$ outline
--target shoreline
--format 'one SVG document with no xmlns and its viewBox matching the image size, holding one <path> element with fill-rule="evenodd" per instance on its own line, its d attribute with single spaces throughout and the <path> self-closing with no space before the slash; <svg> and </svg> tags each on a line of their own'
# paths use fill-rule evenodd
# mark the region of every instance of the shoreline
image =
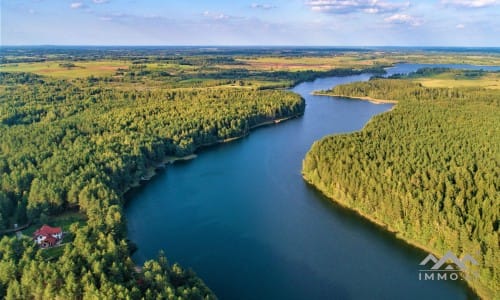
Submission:
<svg viewBox="0 0 500 300">
<path fill-rule="evenodd" d="M 436 251 L 412 239 L 404 237 L 401 232 L 392 228 L 387 224 L 379 220 L 375 217 L 362 211 L 358 208 L 349 206 L 346 200 L 349 196 L 347 193 L 339 189 L 340 197 L 336 197 L 331 193 L 330 193 L 321 185 L 316 185 L 307 177 L 305 173 L 301 172 L 301 176 L 306 183 L 318 191 L 335 204 L 343 208 L 353 212 L 377 226 L 383 230 L 392 234 L 397 239 L 411 246 L 424 251 L 435 256 L 440 257 L 436 252 Z M 353 97 L 341 95 L 332 95 L 324 93 L 319 93 L 313 92 L 312 95 L 317 95 L 337 97 L 342 97 L 352 99 L 357 99 L 365 101 L 369 101 L 375 104 L 381 104 L 388 103 L 397 104 L 399 101 L 393 100 L 376 99 L 369 97 Z M 470 281 L 464 277 L 463 280 L 468 287 L 481 299 L 489 299 L 489 294 L 486 289 L 481 284 L 473 286 Z M 364 130 L 364 127 L 372 121 L 373 117 L 371 117 L 361 130 Z M 392 111 L 397 106 L 394 106 L 385 113 Z M 316 140 L 318 141 L 328 137 L 328 135 Z M 350 133 L 351 134 L 357 131 L 355 131 Z"/>
<path fill-rule="evenodd" d="M 344 200 L 338 200 L 338 197 L 335 197 L 323 189 L 319 186 L 313 183 L 302 173 L 302 177 L 306 182 L 310 186 L 321 192 L 321 194 L 328 198 L 328 199 L 341 207 L 353 212 L 374 224 L 379 227 L 385 231 L 390 233 L 394 235 L 398 239 L 404 241 L 405 243 L 432 254 L 436 255 L 436 253 L 431 249 L 415 241 L 403 237 L 399 231 L 395 230 L 388 225 L 377 219 L 375 217 L 363 212 L 357 208 L 349 206 Z M 341 191 L 339 192 L 344 196 L 340 198 L 344 199 L 347 197 L 345 192 Z"/>
<path fill-rule="evenodd" d="M 380 221 L 373 216 L 365 213 L 356 208 L 348 206 L 346 202 L 337 200 L 321 188 L 315 185 L 305 178 L 302 172 L 302 176 L 306 183 L 312 186 L 331 201 L 343 208 L 355 213 L 366 220 L 392 235 L 399 240 L 410 246 L 438 256 L 435 251 L 418 242 L 404 237 L 401 232 L 395 230 L 388 225 Z M 292 116 L 266 121 L 250 126 L 242 135 L 215 141 L 210 143 L 202 144 L 195 147 L 194 152 L 202 148 L 230 142 L 243 138 L 249 135 L 251 130 L 256 128 L 275 124 L 298 117 L 305 113 L 301 113 Z M 357 100 L 368 101 L 374 104 L 398 104 L 397 100 L 378 99 L 366 96 L 358 96 L 334 95 L 315 91 L 310 94 L 321 96 L 339 97 Z M 480 299 L 487 299 L 487 294 L 481 292 L 477 287 L 473 286 L 464 278 L 466 284 Z M 196 153 L 191 154 L 183 157 L 172 157 L 171 164 L 178 160 L 189 160 L 197 157 Z M 372 118 L 369 119 L 365 126 L 371 122 Z M 155 172 L 148 180 L 152 178 L 157 173 Z M 386 111 L 386 112 L 391 111 L 395 106 Z M 141 186 L 143 183 L 139 182 L 137 186 Z M 327 135 L 317 140 L 323 139 L 329 135 Z M 133 188 L 128 188 L 127 191 L 131 189 Z"/>
<path fill-rule="evenodd" d="M 357 207 L 349 206 L 346 200 L 349 198 L 349 194 L 339 189 L 338 193 L 341 197 L 336 197 L 325 189 L 324 186 L 315 184 L 308 178 L 304 172 L 301 172 L 302 178 L 305 182 L 331 201 L 335 204 L 343 208 L 355 213 L 360 217 L 368 221 L 383 230 L 393 235 L 397 239 L 413 247 L 424 251 L 437 257 L 442 255 L 437 254 L 435 250 L 428 247 L 412 239 L 403 236 L 401 232 L 396 230 L 389 225 L 379 220 L 375 217 L 362 211 Z M 489 294 L 487 289 L 482 285 L 473 285 L 467 278 L 463 277 L 463 280 L 467 286 L 480 299 L 489 299 Z M 372 118 L 371 117 L 365 125 L 371 122 Z M 318 140 L 328 137 L 326 136 Z M 351 98 L 356 99 L 356 96 Z M 366 98 L 361 100 L 367 100 Z M 392 107 L 389 111 L 393 109 Z"/>
<path fill-rule="evenodd" d="M 178 161 L 186 161 L 194 159 L 198 156 L 195 152 L 203 148 L 225 143 L 241 139 L 248 136 L 252 130 L 261 127 L 278 124 L 282 122 L 302 116 L 304 112 L 286 117 L 269 120 L 250 126 L 242 135 L 234 137 L 218 140 L 214 142 L 198 145 L 194 149 L 193 153 L 183 156 L 174 156 L 168 155 L 163 158 L 160 162 L 156 162 L 151 166 L 147 167 L 146 172 L 138 178 L 136 178 L 120 193 L 122 197 L 127 193 L 133 189 L 142 186 L 146 182 L 151 180 L 158 173 L 158 169 L 165 168 L 167 164 L 172 164 Z"/>
<path fill-rule="evenodd" d="M 338 197 L 328 191 L 324 186 L 315 184 L 307 177 L 305 173 L 301 172 L 302 177 L 304 181 L 331 201 L 337 205 L 354 213 L 383 230 L 393 235 L 397 239 L 411 246 L 424 251 L 437 257 L 441 256 L 433 249 L 413 239 L 405 237 L 402 232 L 396 230 L 374 216 L 360 210 L 359 208 L 350 206 L 346 200 L 349 198 L 349 194 L 339 189 L 337 195 Z M 351 96 L 332 94 L 319 91 L 315 91 L 310 94 L 322 96 L 339 97 L 364 101 L 368 101 L 374 104 L 396 104 L 385 113 L 392 111 L 399 102 L 396 100 L 378 99 L 367 96 Z M 489 299 L 491 295 L 487 287 L 482 284 L 478 281 L 474 284 L 464 276 L 462 280 L 471 291 L 480 299 Z M 362 130 L 372 121 L 373 117 L 372 116 L 364 126 Z M 326 136 L 316 140 L 318 141 L 327 137 Z"/>
<path fill-rule="evenodd" d="M 363 212 L 357 208 L 349 206 L 344 199 L 348 197 L 344 191 L 340 191 L 341 197 L 335 197 L 330 193 L 329 193 L 321 187 L 311 182 L 309 178 L 306 177 L 304 173 L 301 173 L 302 177 L 306 182 L 309 185 L 318 191 L 332 202 L 341 207 L 355 213 L 359 216 L 367 220 L 383 230 L 390 233 L 397 239 L 411 246 L 424 251 L 437 257 L 439 257 L 442 255 L 437 254 L 436 251 L 412 239 L 407 238 L 402 235 L 400 231 L 395 230 L 388 225 L 379 220 L 373 216 Z M 463 281 L 471 290 L 475 294 L 481 299 L 489 299 L 489 295 L 485 289 L 482 285 L 472 285 L 470 281 L 463 277 Z"/>
<path fill-rule="evenodd" d="M 202 144 L 196 147 L 194 151 L 196 151 L 202 148 L 209 147 L 220 144 L 226 143 L 244 138 L 248 136 L 252 130 L 257 128 L 271 125 L 278 124 L 285 121 L 299 117 L 303 115 L 303 113 L 299 113 L 301 114 L 297 114 L 287 117 L 280 118 L 266 121 L 250 126 L 247 131 L 245 131 L 242 135 L 234 137 L 218 140 L 214 142 Z M 194 155 L 197 156 L 194 153 L 190 155 Z"/>
<path fill-rule="evenodd" d="M 374 104 L 385 104 L 389 103 L 392 104 L 396 104 L 399 102 L 396 100 L 380 99 L 374 98 L 367 96 L 351 96 L 335 94 L 331 94 L 320 92 L 314 92 L 311 94 L 321 96 L 339 97 L 344 98 L 361 100 L 368 101 Z"/>
</svg>

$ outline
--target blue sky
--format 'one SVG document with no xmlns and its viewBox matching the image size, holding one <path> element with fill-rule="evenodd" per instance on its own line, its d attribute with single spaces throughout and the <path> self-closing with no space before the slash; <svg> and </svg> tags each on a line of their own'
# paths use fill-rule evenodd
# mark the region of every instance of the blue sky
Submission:
<svg viewBox="0 0 500 300">
<path fill-rule="evenodd" d="M 349 46 L 500 46 L 500 0 L 424 0 L 420 1 L 398 0 L 269 0 L 265 1 L 227 0 L 212 1 L 207 0 L 36 0 L 1 0 L 1 45 L 35 45 L 46 44 L 69 45 L 302 45 Z"/>
</svg>

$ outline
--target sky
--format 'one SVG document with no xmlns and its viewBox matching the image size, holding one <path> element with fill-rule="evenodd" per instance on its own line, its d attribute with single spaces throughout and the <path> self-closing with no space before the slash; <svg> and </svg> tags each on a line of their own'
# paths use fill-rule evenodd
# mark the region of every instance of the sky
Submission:
<svg viewBox="0 0 500 300">
<path fill-rule="evenodd" d="M 0 0 L 1 31 L 0 44 L 5 45 L 289 45 L 312 46 L 439 46 L 500 47 L 500 0 L 423 0 L 419 1 L 401 0 L 267 0 L 263 1 L 231 0 Z"/>
</svg>

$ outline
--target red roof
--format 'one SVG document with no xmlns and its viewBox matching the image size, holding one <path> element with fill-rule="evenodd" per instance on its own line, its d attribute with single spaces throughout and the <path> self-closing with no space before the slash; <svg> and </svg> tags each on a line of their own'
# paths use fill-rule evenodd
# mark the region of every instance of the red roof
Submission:
<svg viewBox="0 0 500 300">
<path fill-rule="evenodd" d="M 36 236 L 41 235 L 45 236 L 49 236 L 55 234 L 62 233 L 62 231 L 60 227 L 51 227 L 47 225 L 44 225 L 33 234 Z"/>
<path fill-rule="evenodd" d="M 46 241 L 48 242 L 50 246 L 55 245 L 57 241 L 57 239 L 51 236 L 47 236 L 45 240 Z"/>
</svg>

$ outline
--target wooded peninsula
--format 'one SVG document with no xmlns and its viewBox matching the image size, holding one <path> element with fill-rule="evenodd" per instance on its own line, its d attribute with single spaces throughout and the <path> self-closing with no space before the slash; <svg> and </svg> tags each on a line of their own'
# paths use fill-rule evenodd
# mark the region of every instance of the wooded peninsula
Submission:
<svg viewBox="0 0 500 300">
<path fill-rule="evenodd" d="M 303 175 L 305 179 L 332 199 L 396 233 L 398 237 L 429 251 L 441 255 L 450 250 L 459 255 L 471 254 L 477 256 L 478 267 L 469 266 L 478 274 L 468 278 L 468 283 L 484 298 L 495 298 L 498 294 L 500 270 L 498 244 L 500 197 L 499 189 L 500 141 L 500 90 L 495 88 L 453 87 L 449 88 L 427 87 L 416 81 L 422 77 L 481 78 L 485 76 L 498 78 L 498 72 L 454 71 L 443 69 L 426 69 L 407 76 L 399 75 L 389 79 L 375 78 L 369 81 L 338 86 L 320 94 L 343 95 L 350 97 L 398 100 L 397 104 L 393 110 L 373 118 L 363 130 L 354 133 L 327 137 L 315 143 L 303 161 Z"/>
</svg>

